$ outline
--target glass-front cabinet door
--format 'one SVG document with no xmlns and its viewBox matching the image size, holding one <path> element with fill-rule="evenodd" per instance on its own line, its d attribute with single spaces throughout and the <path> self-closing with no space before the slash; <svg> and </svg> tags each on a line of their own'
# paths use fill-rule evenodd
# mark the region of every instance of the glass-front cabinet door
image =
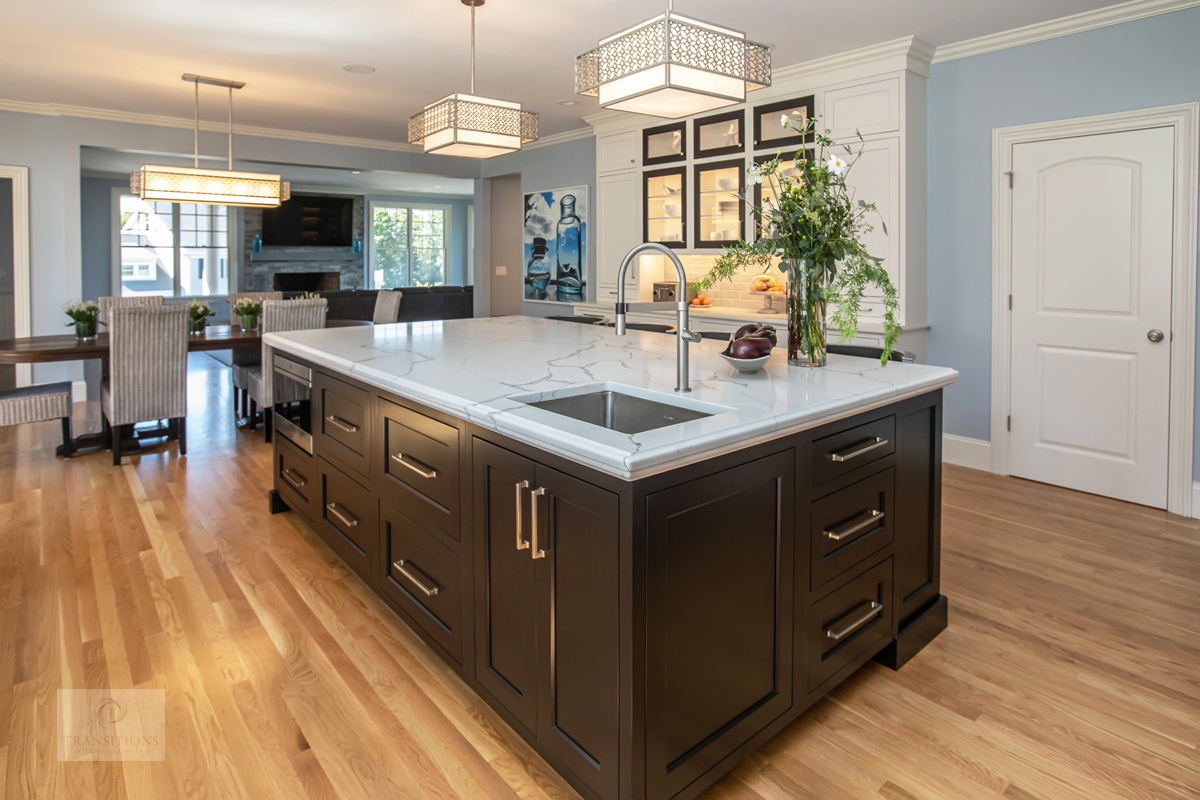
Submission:
<svg viewBox="0 0 1200 800">
<path fill-rule="evenodd" d="M 814 117 L 814 96 L 810 95 L 805 97 L 791 99 L 754 108 L 754 150 L 773 148 L 799 147 L 806 143 L 805 138 L 795 132 L 794 128 L 803 126 Z M 811 143 L 814 138 L 811 134 L 807 139 L 807 143 Z M 788 121 L 788 127 L 783 124 L 785 117 Z"/>
<path fill-rule="evenodd" d="M 643 134 L 643 165 L 649 166 L 682 161 L 686 161 L 686 120 L 681 122 L 657 127 L 644 129 Z"/>
<path fill-rule="evenodd" d="M 694 120 L 695 142 L 694 151 L 696 159 L 742 153 L 744 149 L 744 128 L 745 112 L 740 110 Z"/>
<path fill-rule="evenodd" d="M 741 198 L 744 188 L 744 162 L 740 159 L 735 160 L 695 165 L 697 196 L 695 207 L 695 248 L 720 248 L 742 238 L 745 216 L 745 204 Z"/>
<path fill-rule="evenodd" d="M 686 167 L 680 167 L 644 172 L 644 240 L 648 242 L 658 242 L 672 248 L 686 248 L 686 236 L 685 211 L 687 204 Z"/>
<path fill-rule="evenodd" d="M 811 148 L 796 153 L 794 158 L 786 155 L 781 156 L 783 160 L 773 176 L 764 176 L 762 182 L 754 186 L 753 199 L 754 205 L 758 212 L 754 214 L 755 229 L 754 234 L 756 239 L 760 235 L 762 224 L 762 213 L 765 206 L 769 205 L 774 206 L 778 191 L 784 181 L 798 177 L 800 173 L 795 164 L 795 159 L 800 158 L 811 161 L 814 155 Z M 774 159 L 776 154 L 755 156 L 754 163 L 760 167 Z"/>
</svg>

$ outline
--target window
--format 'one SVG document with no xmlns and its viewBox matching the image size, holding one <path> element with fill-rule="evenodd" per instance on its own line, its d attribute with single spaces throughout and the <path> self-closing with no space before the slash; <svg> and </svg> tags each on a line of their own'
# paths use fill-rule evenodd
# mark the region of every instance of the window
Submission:
<svg viewBox="0 0 1200 800">
<path fill-rule="evenodd" d="M 176 204 L 144 201 L 132 195 L 120 195 L 118 206 L 118 240 L 114 260 L 123 296 L 156 295 L 167 297 L 209 297 L 228 295 L 229 229 L 230 212 L 226 207 L 206 204 Z"/>
<path fill-rule="evenodd" d="M 371 286 L 378 288 L 445 285 L 447 277 L 447 242 L 449 230 L 449 207 L 372 202 L 371 206 L 370 275 Z"/>
</svg>

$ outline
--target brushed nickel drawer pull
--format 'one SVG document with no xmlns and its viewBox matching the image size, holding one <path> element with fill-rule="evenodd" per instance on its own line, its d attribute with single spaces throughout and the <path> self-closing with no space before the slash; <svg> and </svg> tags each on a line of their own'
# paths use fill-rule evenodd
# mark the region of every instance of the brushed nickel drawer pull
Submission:
<svg viewBox="0 0 1200 800">
<path fill-rule="evenodd" d="M 438 594 L 440 590 L 439 586 L 431 580 L 428 582 L 433 586 L 429 586 L 413 573 L 417 573 L 425 577 L 424 573 L 403 559 L 401 559 L 392 564 L 396 569 L 422 592 L 426 596 L 433 596 Z"/>
<path fill-rule="evenodd" d="M 546 557 L 546 551 L 539 546 L 538 506 L 537 497 L 547 495 L 545 487 L 540 487 L 531 493 L 531 507 L 532 529 L 531 533 L 532 549 L 531 557 L 534 559 L 540 559 Z"/>
<path fill-rule="evenodd" d="M 859 522 L 853 524 L 846 528 L 831 530 L 824 530 L 824 535 L 834 541 L 840 541 L 851 536 L 872 525 L 883 520 L 885 516 L 884 512 L 872 510 L 868 518 Z"/>
<path fill-rule="evenodd" d="M 516 484 L 516 502 L 515 506 L 516 510 L 515 514 L 516 518 L 516 550 L 528 549 L 531 545 L 529 541 L 523 539 L 523 518 L 522 509 L 523 491 L 528 489 L 530 484 L 528 480 L 524 480 Z"/>
<path fill-rule="evenodd" d="M 889 440 L 879 437 L 875 437 L 874 440 L 864 445 L 855 445 L 855 449 L 827 454 L 828 458 L 835 462 L 845 462 L 884 446 L 888 444 Z"/>
<path fill-rule="evenodd" d="M 359 427 L 338 417 L 333 415 L 326 416 L 326 421 L 330 422 L 347 433 L 355 433 L 359 431 Z"/>
<path fill-rule="evenodd" d="M 326 510 L 347 528 L 352 528 L 358 525 L 359 520 L 351 514 L 342 510 L 337 503 L 331 503 L 326 505 Z"/>
<path fill-rule="evenodd" d="M 870 601 L 869 607 L 865 614 L 839 630 L 834 630 L 830 628 L 825 629 L 827 637 L 835 641 L 839 641 L 858 630 L 881 614 L 883 609 L 882 604 L 874 601 Z"/>
<path fill-rule="evenodd" d="M 427 479 L 436 478 L 438 474 L 437 470 L 424 464 L 416 459 L 406 460 L 404 453 L 396 453 L 391 456 L 392 460 L 401 465 L 408 468 L 422 477 Z"/>
<path fill-rule="evenodd" d="M 290 468 L 285 468 L 281 471 L 281 475 L 293 488 L 298 490 L 307 485 L 308 481 Z M 293 478 L 292 475 L 298 475 L 299 479 Z"/>
</svg>

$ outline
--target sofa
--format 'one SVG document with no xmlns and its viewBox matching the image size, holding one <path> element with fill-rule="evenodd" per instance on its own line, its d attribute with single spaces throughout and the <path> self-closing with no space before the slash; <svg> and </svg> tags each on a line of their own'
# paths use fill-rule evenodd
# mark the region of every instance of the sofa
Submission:
<svg viewBox="0 0 1200 800">
<path fill-rule="evenodd" d="M 403 293 L 398 322 L 409 322 L 472 318 L 474 306 L 473 286 L 438 286 L 430 287 L 397 288 Z M 378 290 L 367 290 L 360 289 L 319 292 L 320 296 L 328 300 L 327 320 L 371 322 L 373 316 Z M 301 296 L 302 292 L 284 292 L 285 300 Z"/>
</svg>

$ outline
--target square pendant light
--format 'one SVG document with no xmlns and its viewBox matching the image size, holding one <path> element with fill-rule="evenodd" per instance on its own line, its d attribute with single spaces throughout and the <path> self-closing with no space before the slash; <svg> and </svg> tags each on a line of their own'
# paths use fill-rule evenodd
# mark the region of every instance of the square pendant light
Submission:
<svg viewBox="0 0 1200 800">
<path fill-rule="evenodd" d="M 465 94 L 454 93 L 431 104 L 409 119 L 409 143 L 422 145 L 424 152 L 475 158 L 488 158 L 520 150 L 523 144 L 534 141 L 538 138 L 538 115 L 532 112 L 522 111 L 521 104 Z"/>
<path fill-rule="evenodd" d="M 131 174 L 131 191 L 143 200 L 273 208 L 290 198 L 290 184 L 277 175 L 258 173 L 146 165 Z"/>
<path fill-rule="evenodd" d="M 771 86 L 770 46 L 747 40 L 743 33 L 668 12 L 600 41 L 598 47 L 577 57 L 575 82 L 577 94 L 597 97 L 601 107 L 665 118 L 680 118 L 743 102 L 747 92 Z"/>
</svg>

